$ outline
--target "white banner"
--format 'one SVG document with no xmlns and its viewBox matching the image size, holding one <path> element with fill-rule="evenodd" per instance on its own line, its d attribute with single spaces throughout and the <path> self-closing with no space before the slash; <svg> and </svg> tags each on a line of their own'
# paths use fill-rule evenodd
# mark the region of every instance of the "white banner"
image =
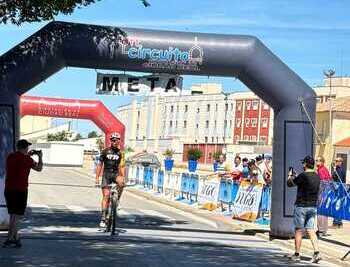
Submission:
<svg viewBox="0 0 350 267">
<path fill-rule="evenodd" d="M 201 179 L 199 181 L 198 200 L 198 204 L 201 205 L 208 203 L 212 203 L 215 204 L 218 202 L 219 190 L 220 185 L 219 181 L 215 180 L 210 181 Z"/>
<path fill-rule="evenodd" d="M 263 184 L 251 184 L 253 183 L 243 181 L 240 185 L 235 199 L 233 204 L 232 211 L 233 218 L 245 220 L 250 221 L 255 221 L 258 215 L 259 207 L 261 199 Z"/>
<path fill-rule="evenodd" d="M 155 95 L 180 95 L 182 88 L 183 78 L 177 75 L 163 74 L 152 75 L 142 76 L 135 76 L 123 74 L 107 74 L 97 73 L 96 94 L 115 95 L 144 95 L 148 96 Z"/>
</svg>

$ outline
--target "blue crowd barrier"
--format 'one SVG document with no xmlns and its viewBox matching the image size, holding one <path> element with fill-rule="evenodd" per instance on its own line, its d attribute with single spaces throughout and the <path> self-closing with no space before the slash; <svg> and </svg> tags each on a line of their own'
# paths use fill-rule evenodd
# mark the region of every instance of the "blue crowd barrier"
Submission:
<svg viewBox="0 0 350 267">
<path fill-rule="evenodd" d="M 219 200 L 221 203 L 225 203 L 230 205 L 232 202 L 232 192 L 231 194 L 232 188 L 232 183 L 231 181 L 222 179 L 220 182 L 219 193 Z"/>
<path fill-rule="evenodd" d="M 190 175 L 187 173 L 182 173 L 181 180 L 181 190 L 180 188 L 181 194 L 181 198 L 184 198 L 184 194 L 186 194 L 188 200 L 189 189 L 190 179 Z"/>
<path fill-rule="evenodd" d="M 231 196 L 232 202 L 235 200 L 239 189 L 240 182 L 238 181 L 233 181 L 232 186 L 231 192 Z"/>
<path fill-rule="evenodd" d="M 149 167 L 145 167 L 144 170 L 144 187 L 148 188 L 149 189 L 153 188 L 153 169 Z"/>
<path fill-rule="evenodd" d="M 265 185 L 263 188 L 261 199 L 261 204 L 260 208 L 261 212 L 268 213 L 270 212 L 271 200 L 271 187 Z"/>
<path fill-rule="evenodd" d="M 195 199 L 194 202 L 198 201 L 197 200 L 199 187 L 199 176 L 196 174 L 191 174 L 189 180 L 189 197 L 191 202 L 193 202 L 192 197 L 196 198 Z"/>
<path fill-rule="evenodd" d="M 159 192 L 163 192 L 164 178 L 164 172 L 163 170 L 159 170 L 158 173 L 157 187 L 157 191 Z"/>
<path fill-rule="evenodd" d="M 332 182 L 328 183 L 321 183 L 321 192 L 319 197 L 318 214 L 323 215 L 328 217 L 332 217 L 338 220 L 350 220 L 350 187 L 349 185 Z"/>
</svg>

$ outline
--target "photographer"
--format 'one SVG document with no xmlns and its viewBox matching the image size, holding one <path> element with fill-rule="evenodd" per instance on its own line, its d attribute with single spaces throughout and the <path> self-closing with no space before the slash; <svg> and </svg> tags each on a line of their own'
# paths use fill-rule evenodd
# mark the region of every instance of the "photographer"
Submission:
<svg viewBox="0 0 350 267">
<path fill-rule="evenodd" d="M 295 173 L 292 167 L 289 170 L 287 184 L 288 187 L 297 186 L 297 197 L 295 203 L 294 215 L 295 235 L 295 254 L 289 257 L 292 261 L 300 261 L 300 251 L 303 235 L 303 230 L 305 229 L 311 240 L 314 250 L 314 254 L 311 262 L 316 263 L 321 260 L 319 253 L 317 237 L 315 230 L 317 207 L 318 194 L 320 185 L 320 178 L 314 170 L 315 161 L 312 157 L 306 156 L 302 161 L 304 171 L 295 178 Z"/>
<path fill-rule="evenodd" d="M 8 155 L 6 161 L 6 172 L 5 189 L 4 193 L 6 201 L 8 212 L 10 216 L 8 235 L 8 239 L 4 242 L 3 247 L 21 247 L 21 243 L 18 234 L 17 224 L 21 216 L 23 216 L 27 205 L 28 187 L 28 179 L 31 168 L 37 171 L 41 171 L 43 166 L 42 157 L 42 152 L 33 150 L 29 151 L 29 146 L 32 144 L 23 139 L 18 141 L 16 145 L 17 151 Z M 34 161 L 31 157 L 31 155 L 38 155 L 38 162 Z"/>
</svg>

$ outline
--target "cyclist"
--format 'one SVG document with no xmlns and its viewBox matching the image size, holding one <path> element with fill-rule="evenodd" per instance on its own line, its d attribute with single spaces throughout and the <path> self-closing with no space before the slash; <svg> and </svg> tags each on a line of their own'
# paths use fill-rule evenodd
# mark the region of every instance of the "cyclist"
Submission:
<svg viewBox="0 0 350 267">
<path fill-rule="evenodd" d="M 102 186 L 102 199 L 101 208 L 102 214 L 101 218 L 100 227 L 102 228 L 106 227 L 106 215 L 108 208 L 110 189 L 110 184 L 115 183 L 117 184 L 118 195 L 120 200 L 123 189 L 125 185 L 125 175 L 124 171 L 125 165 L 124 153 L 120 150 L 120 133 L 115 132 L 110 135 L 111 146 L 102 150 L 100 157 L 100 161 L 97 166 L 95 183 L 96 181 L 96 186 Z M 103 168 L 102 181 L 100 185 L 99 180 L 100 175 Z"/>
</svg>

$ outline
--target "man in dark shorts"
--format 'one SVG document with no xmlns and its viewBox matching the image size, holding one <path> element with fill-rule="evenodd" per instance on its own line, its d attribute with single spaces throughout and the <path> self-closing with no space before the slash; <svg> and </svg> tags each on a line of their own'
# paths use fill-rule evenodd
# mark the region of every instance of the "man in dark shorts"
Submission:
<svg viewBox="0 0 350 267">
<path fill-rule="evenodd" d="M 29 151 L 29 146 L 32 144 L 23 139 L 17 142 L 17 151 L 8 155 L 6 162 L 6 176 L 4 193 L 7 207 L 10 217 L 8 235 L 8 239 L 4 242 L 3 247 L 21 247 L 21 243 L 18 234 L 18 229 L 17 225 L 21 216 L 23 216 L 27 205 L 28 187 L 28 179 L 31 168 L 37 171 L 41 171 L 43 166 L 42 157 L 42 151 Z M 36 154 L 38 157 L 38 162 L 34 161 L 30 156 Z"/>
<path fill-rule="evenodd" d="M 102 228 L 106 227 L 105 221 L 106 217 L 106 213 L 108 209 L 109 196 L 110 192 L 110 185 L 115 182 L 117 185 L 118 194 L 120 199 L 123 189 L 125 185 L 124 172 L 125 162 L 123 153 L 120 149 L 120 133 L 113 133 L 110 135 L 111 147 L 105 148 L 101 153 L 100 158 L 100 162 L 96 170 L 96 179 L 95 181 L 97 186 L 101 186 L 103 198 L 102 199 L 101 208 L 102 214 L 101 218 L 100 227 Z M 102 180 L 101 185 L 99 180 L 102 168 L 103 170 Z"/>
<path fill-rule="evenodd" d="M 300 252 L 303 235 L 303 230 L 305 229 L 310 239 L 314 249 L 314 253 L 312 259 L 312 263 L 318 263 L 321 259 L 319 252 L 317 236 L 315 231 L 316 227 L 317 203 L 320 184 L 320 177 L 314 170 L 315 160 L 310 156 L 306 156 L 302 161 L 304 172 L 300 173 L 296 178 L 293 169 L 290 169 L 288 175 L 287 186 L 290 187 L 297 186 L 297 197 L 295 202 L 294 215 L 295 237 L 295 254 L 290 256 L 290 259 L 294 261 L 301 261 Z"/>
</svg>

